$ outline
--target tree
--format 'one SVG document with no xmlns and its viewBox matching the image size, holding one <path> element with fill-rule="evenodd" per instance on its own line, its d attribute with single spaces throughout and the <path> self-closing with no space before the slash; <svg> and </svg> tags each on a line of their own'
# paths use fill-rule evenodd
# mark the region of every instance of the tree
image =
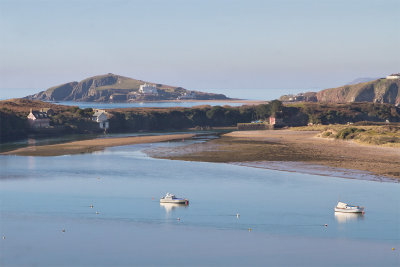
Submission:
<svg viewBox="0 0 400 267">
<path fill-rule="evenodd" d="M 270 105 L 270 113 L 271 115 L 275 115 L 278 112 L 282 111 L 282 109 L 283 105 L 281 101 L 277 100 L 272 100 L 274 101 L 271 101 L 269 105 Z"/>
</svg>

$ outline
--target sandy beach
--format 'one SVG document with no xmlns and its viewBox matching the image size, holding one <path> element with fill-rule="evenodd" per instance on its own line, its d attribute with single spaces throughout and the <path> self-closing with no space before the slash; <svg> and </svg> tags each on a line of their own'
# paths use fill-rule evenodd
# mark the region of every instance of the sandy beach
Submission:
<svg viewBox="0 0 400 267">
<path fill-rule="evenodd" d="M 354 142 L 316 137 L 318 131 L 267 130 L 266 130 L 259 131 L 236 131 L 224 135 L 219 139 L 214 140 L 201 144 L 195 144 L 183 147 L 157 150 L 157 153 L 149 152 L 149 154 L 156 157 L 180 160 L 214 162 L 236 162 L 299 162 L 316 165 L 320 165 L 344 169 L 351 169 L 369 172 L 376 175 L 400 179 L 400 149 L 398 148 L 363 145 Z"/>
<path fill-rule="evenodd" d="M 88 140 L 76 141 L 60 144 L 37 146 L 31 146 L 18 149 L 2 153 L 0 154 L 7 155 L 32 156 L 57 156 L 71 154 L 89 153 L 90 152 L 102 150 L 107 147 L 119 146 L 135 144 L 159 142 L 191 138 L 195 134 L 173 134 L 169 135 L 145 136 L 140 136 L 117 138 L 103 138 Z"/>
</svg>

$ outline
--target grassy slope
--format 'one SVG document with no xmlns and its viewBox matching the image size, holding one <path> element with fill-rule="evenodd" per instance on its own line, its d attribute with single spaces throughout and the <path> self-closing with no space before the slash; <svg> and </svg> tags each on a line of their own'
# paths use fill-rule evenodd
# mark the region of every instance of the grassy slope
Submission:
<svg viewBox="0 0 400 267">
<path fill-rule="evenodd" d="M 400 147 L 400 124 L 396 124 L 382 125 L 318 125 L 299 127 L 292 127 L 291 129 L 295 130 L 308 131 L 320 131 L 319 137 L 327 138 L 331 138 L 345 140 L 351 140 L 355 141 L 360 144 L 377 145 L 391 147 Z"/>
<path fill-rule="evenodd" d="M 373 81 L 351 85 L 347 85 L 335 88 L 326 89 L 321 91 L 317 93 L 317 97 L 319 101 L 325 102 L 329 102 L 333 99 L 338 99 L 339 102 L 353 102 L 359 98 L 363 95 L 374 94 L 375 98 L 383 96 L 388 91 L 391 86 L 396 85 L 399 89 L 400 85 L 400 80 L 395 80 L 379 79 Z M 400 98 L 400 92 L 393 98 Z M 364 101 L 366 100 L 360 99 L 357 101 Z"/>
<path fill-rule="evenodd" d="M 129 90 L 138 90 L 141 84 L 146 83 L 143 81 L 117 75 L 118 78 L 116 83 L 111 85 L 97 87 L 96 90 L 106 90 L 110 89 Z M 89 78 L 88 78 L 80 82 L 85 82 L 90 80 L 91 79 L 99 79 L 104 78 L 109 75 L 98 75 L 100 76 L 96 76 Z"/>
<path fill-rule="evenodd" d="M 74 107 L 73 106 L 69 106 L 54 104 L 37 100 L 31 100 L 19 98 L 15 98 L 17 99 L 12 99 L 4 100 L 0 101 L 0 109 L 3 109 L 11 111 L 14 113 L 18 114 L 22 114 L 24 116 L 28 115 L 31 108 L 34 110 L 38 110 L 42 108 L 50 108 L 54 110 L 56 112 L 65 111 L 70 109 Z"/>
<path fill-rule="evenodd" d="M 135 91 L 139 89 L 140 85 L 150 82 L 147 82 L 142 80 L 138 80 L 127 77 L 116 75 L 114 75 L 118 77 L 117 82 L 111 85 L 102 86 L 96 87 L 96 90 L 107 90 L 111 89 L 120 90 L 128 90 Z M 111 74 L 105 74 L 103 75 L 99 75 L 87 78 L 81 81 L 80 82 L 80 83 L 84 83 L 89 81 L 92 79 L 100 79 L 105 78 Z M 176 89 L 177 87 L 162 84 L 162 86 L 157 88 L 164 90 L 169 91 Z M 54 86 L 46 90 L 46 92 L 50 93 L 64 84 L 60 85 Z"/>
</svg>

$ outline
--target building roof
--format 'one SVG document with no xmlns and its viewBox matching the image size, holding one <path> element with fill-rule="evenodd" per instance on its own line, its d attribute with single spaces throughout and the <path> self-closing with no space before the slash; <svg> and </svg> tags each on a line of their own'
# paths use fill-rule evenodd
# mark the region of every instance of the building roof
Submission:
<svg viewBox="0 0 400 267">
<path fill-rule="evenodd" d="M 49 118 L 47 113 L 46 112 L 34 111 L 31 110 L 31 112 L 36 119 L 44 119 Z"/>
<path fill-rule="evenodd" d="M 93 117 L 97 117 L 103 114 L 107 115 L 107 112 L 105 110 L 99 109 L 95 109 L 95 111 L 93 115 Z"/>
<path fill-rule="evenodd" d="M 93 115 L 93 117 L 97 117 L 104 113 L 105 112 L 100 111 L 96 111 Z"/>
</svg>

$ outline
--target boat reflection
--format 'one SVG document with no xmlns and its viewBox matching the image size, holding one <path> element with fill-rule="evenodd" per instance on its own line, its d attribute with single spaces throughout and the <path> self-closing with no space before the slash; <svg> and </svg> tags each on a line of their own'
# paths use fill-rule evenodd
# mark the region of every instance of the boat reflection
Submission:
<svg viewBox="0 0 400 267">
<path fill-rule="evenodd" d="M 347 223 L 356 221 L 365 219 L 364 218 L 364 215 L 361 213 L 345 213 L 335 212 L 335 218 L 338 223 Z"/>
<path fill-rule="evenodd" d="M 178 208 L 182 208 L 183 207 L 185 208 L 189 205 L 184 204 L 170 203 L 160 203 L 160 206 L 164 207 L 167 214 L 171 213 L 174 210 Z"/>
</svg>

